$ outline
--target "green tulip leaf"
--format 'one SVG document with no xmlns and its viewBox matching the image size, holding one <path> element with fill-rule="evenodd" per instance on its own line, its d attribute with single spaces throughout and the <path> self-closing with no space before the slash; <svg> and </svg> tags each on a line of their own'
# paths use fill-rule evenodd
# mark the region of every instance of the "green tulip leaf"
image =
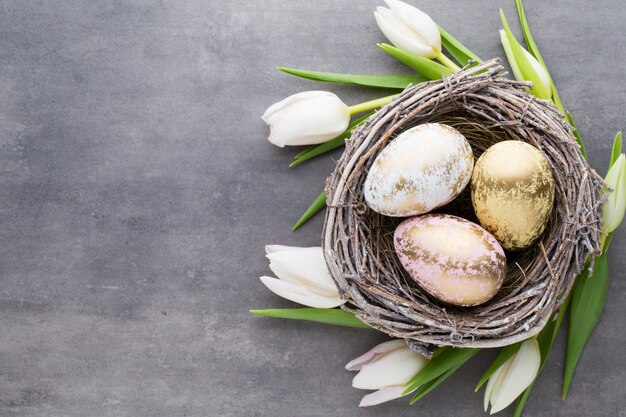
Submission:
<svg viewBox="0 0 626 417">
<path fill-rule="evenodd" d="M 326 207 L 326 194 L 323 190 L 314 200 L 295 224 L 292 228 L 292 232 L 296 230 L 309 220 L 316 214 L 324 208 Z"/>
<path fill-rule="evenodd" d="M 518 342 L 511 345 L 506 346 L 501 349 L 498 355 L 485 373 L 481 378 L 475 388 L 475 393 L 479 390 L 498 369 L 514 355 L 518 352 L 521 347 L 522 342 Z"/>
<path fill-rule="evenodd" d="M 542 370 L 546 363 L 551 349 L 565 317 L 568 308 L 569 308 L 571 300 L 571 293 L 563 302 L 557 315 L 556 316 L 556 320 L 554 317 L 550 319 L 542 331 L 538 334 L 537 339 L 541 354 L 541 358 L 540 367 L 538 373 Z M 581 275 L 577 278 L 580 279 Z"/>
<path fill-rule="evenodd" d="M 477 63 L 481 63 L 483 61 L 475 54 L 459 41 L 438 25 L 438 28 L 441 35 L 442 45 L 448 52 L 451 56 L 455 58 L 457 62 L 463 66 L 467 65 L 471 59 L 472 60 Z"/>
<path fill-rule="evenodd" d="M 546 66 L 546 71 L 548 71 L 548 75 L 550 76 L 550 83 L 552 95 L 552 100 L 554 104 L 555 104 L 562 114 L 566 115 L 566 111 L 560 99 L 560 97 L 557 91 L 556 87 L 548 70 Z M 581 142 L 582 144 L 582 140 L 581 138 Z"/>
<path fill-rule="evenodd" d="M 526 17 L 522 2 L 522 0 L 516 0 L 516 4 L 519 18 L 525 40 L 530 54 L 534 56 L 545 69 L 548 73 L 549 78 L 552 91 L 552 100 L 562 113 L 565 114 L 565 110 L 563 106 L 547 66 L 543 58 L 535 41 Z"/>
<path fill-rule="evenodd" d="M 523 5 L 522 0 L 516 0 L 516 4 L 519 18 L 525 40 L 528 47 L 528 51 L 545 67 L 547 67 L 544 61 L 537 45 L 532 34 L 531 30 L 526 17 Z"/>
<path fill-rule="evenodd" d="M 452 70 L 429 59 L 411 54 L 393 46 L 384 43 L 377 45 L 383 50 L 403 63 L 431 80 L 437 80 L 442 78 L 442 76 L 449 76 L 453 74 Z"/>
<path fill-rule="evenodd" d="M 289 164 L 289 167 L 294 167 L 308 160 L 320 155 L 331 151 L 335 149 L 345 145 L 345 140 L 351 136 L 351 130 L 350 130 L 341 134 L 335 138 L 321 144 L 313 145 L 305 150 L 294 156 L 294 161 Z"/>
<path fill-rule="evenodd" d="M 577 141 L 580 146 L 580 149 L 582 154 L 586 159 L 586 151 L 583 140 L 577 127 L 573 117 L 569 111 L 565 111 L 567 112 L 565 113 L 568 123 L 572 126 L 573 130 L 573 134 Z M 553 91 L 556 92 L 556 90 Z"/>
<path fill-rule="evenodd" d="M 296 155 L 294 161 L 290 163 L 289 167 L 294 167 L 308 160 L 320 155 L 331 151 L 345 145 L 345 140 L 350 137 L 352 130 L 351 128 L 350 130 L 343 133 L 337 137 L 321 144 L 315 145 Z"/>
<path fill-rule="evenodd" d="M 507 35 L 504 31 L 500 31 L 500 35 L 501 43 L 505 52 L 506 57 L 513 72 L 514 78 L 517 80 L 525 80 L 524 76 L 521 71 L 517 62 Z"/>
<path fill-rule="evenodd" d="M 539 74 L 535 68 L 529 61 L 529 59 L 524 50 L 513 34 L 509 26 L 503 11 L 501 9 L 500 12 L 503 28 L 507 36 L 513 54 L 517 64 L 527 80 L 533 82 L 533 94 L 540 98 L 547 99 L 552 99 L 552 92 L 547 89 L 552 86 L 549 86 L 544 85 Z"/>
<path fill-rule="evenodd" d="M 567 349 L 565 365 L 563 393 L 563 400 L 566 397 L 577 365 L 587 342 L 600 318 L 604 308 L 608 288 L 609 274 L 607 254 L 603 253 L 596 260 L 594 270 L 590 277 L 579 277 L 574 285 L 569 323 Z"/>
<path fill-rule="evenodd" d="M 438 377 L 422 385 L 417 392 L 410 401 L 410 405 L 414 404 L 433 390 L 459 369 L 464 363 L 460 363 L 442 374 Z"/>
<path fill-rule="evenodd" d="M 615 162 L 619 157 L 622 152 L 622 133 L 620 130 L 616 135 L 613 142 L 612 151 L 609 165 L 609 169 Z"/>
<path fill-rule="evenodd" d="M 295 309 L 276 309 L 250 310 L 250 313 L 261 316 L 288 319 L 301 320 L 317 322 L 348 327 L 367 328 L 372 328 L 357 318 L 354 314 L 340 309 L 299 308 Z"/>
<path fill-rule="evenodd" d="M 348 126 L 344 132 L 337 137 L 326 142 L 312 146 L 299 153 L 294 158 L 296 159 L 288 166 L 292 167 L 296 166 L 305 161 L 345 145 L 345 140 L 349 138 L 354 129 L 359 126 L 374 113 L 367 113 L 367 114 L 352 121 Z"/>
<path fill-rule="evenodd" d="M 403 394 L 407 394 L 412 392 L 421 386 L 441 376 L 454 367 L 462 365 L 478 353 L 481 349 L 471 348 L 448 348 L 435 357 L 413 377 L 405 384 Z"/>
<path fill-rule="evenodd" d="M 416 85 L 429 79 L 419 74 L 399 75 L 372 75 L 348 74 L 314 71 L 297 69 L 293 68 L 279 67 L 277 69 L 288 74 L 307 79 L 317 81 L 329 82 L 380 88 L 398 89 L 402 90 L 411 84 Z"/>
</svg>

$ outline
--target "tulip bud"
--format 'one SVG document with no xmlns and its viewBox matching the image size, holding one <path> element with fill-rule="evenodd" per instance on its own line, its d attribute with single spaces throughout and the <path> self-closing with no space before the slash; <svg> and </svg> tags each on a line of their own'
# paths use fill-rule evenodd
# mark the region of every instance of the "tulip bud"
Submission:
<svg viewBox="0 0 626 417">
<path fill-rule="evenodd" d="M 535 337 L 534 337 L 523 342 L 518 352 L 510 358 L 493 373 L 489 379 L 486 389 L 484 399 L 484 406 L 485 412 L 491 403 L 491 414 L 501 411 L 513 402 L 534 380 L 539 370 L 541 356 L 538 343 Z"/>
<path fill-rule="evenodd" d="M 353 360 L 346 365 L 346 369 L 359 371 L 352 381 L 352 386 L 359 389 L 376 390 L 376 392 L 365 395 L 358 406 L 363 407 L 375 405 L 401 397 L 405 384 L 430 361 L 409 348 L 404 340 L 396 339 L 378 345 L 363 355 Z"/>
<path fill-rule="evenodd" d="M 303 305 L 318 308 L 333 308 L 346 303 L 341 298 L 328 271 L 321 247 L 300 248 L 277 245 L 267 245 L 266 250 L 266 256 L 270 261 L 270 268 L 278 278 L 264 276 L 259 279 L 273 292 L 282 297 Z"/>
<path fill-rule="evenodd" d="M 319 144 L 334 138 L 344 132 L 349 124 L 350 116 L 349 108 L 335 94 L 324 91 L 307 91 L 290 96 L 281 101 L 274 104 L 267 109 L 262 118 L 270 127 L 271 131 L 268 140 L 279 147 L 301 145 Z"/>
<path fill-rule="evenodd" d="M 379 28 L 392 44 L 406 52 L 430 59 L 438 57 L 441 53 L 441 38 L 440 33 L 436 24 L 429 15 L 410 5 L 398 0 L 384 0 L 390 8 L 378 7 L 374 14 Z"/>
<path fill-rule="evenodd" d="M 511 40 L 504 30 L 500 30 L 500 38 L 508 60 L 513 71 L 514 77 L 519 81 L 531 81 L 533 84 L 532 94 L 541 99 L 551 100 L 552 96 L 552 91 L 550 75 L 546 69 L 536 58 L 520 45 L 519 45 L 515 39 Z M 518 50 L 518 54 L 515 53 L 514 48 Z M 510 43 L 515 42 L 515 44 Z"/>
<path fill-rule="evenodd" d="M 613 232 L 620 224 L 624 217 L 626 209 L 626 171 L 625 154 L 622 153 L 611 166 L 605 179 L 606 183 L 613 191 L 608 192 L 608 199 L 605 204 L 603 210 L 602 231 L 607 234 Z"/>
</svg>

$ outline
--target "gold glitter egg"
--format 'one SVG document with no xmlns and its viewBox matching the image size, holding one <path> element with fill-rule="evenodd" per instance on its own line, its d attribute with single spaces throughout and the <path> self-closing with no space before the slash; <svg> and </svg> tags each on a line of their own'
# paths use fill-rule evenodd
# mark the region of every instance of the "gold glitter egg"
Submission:
<svg viewBox="0 0 626 417">
<path fill-rule="evenodd" d="M 436 123 L 427 123 L 409 129 L 400 134 L 384 148 L 374 161 L 368 173 L 364 186 L 364 198 L 370 208 L 383 215 L 398 217 L 405 217 L 429 212 L 450 202 L 467 186 L 471 178 L 474 161 L 472 150 L 466 138 L 458 131 L 450 126 Z"/>
<path fill-rule="evenodd" d="M 441 214 L 429 214 L 406 219 L 396 229 L 394 235 L 394 247 L 401 264 L 413 279 L 427 292 L 439 300 L 458 306 L 474 306 L 486 302 L 496 294 L 502 285 L 506 272 L 506 259 L 504 251 L 495 237 L 478 225 L 460 217 Z"/>
<path fill-rule="evenodd" d="M 494 235 L 505 249 L 516 251 L 529 247 L 544 231 L 553 207 L 554 199 L 554 177 L 548 160 L 536 147 L 521 141 L 510 140 L 497 143 L 486 150 L 476 162 L 471 181 L 471 194 L 474 210 L 482 226 Z"/>
</svg>

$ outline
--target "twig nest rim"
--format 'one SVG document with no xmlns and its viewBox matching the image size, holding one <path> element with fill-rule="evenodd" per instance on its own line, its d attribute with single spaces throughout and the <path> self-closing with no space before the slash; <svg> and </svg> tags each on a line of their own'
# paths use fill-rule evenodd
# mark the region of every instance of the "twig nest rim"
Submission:
<svg viewBox="0 0 626 417">
<path fill-rule="evenodd" d="M 506 79 L 506 73 L 497 60 L 491 60 L 442 79 L 407 87 L 394 101 L 377 112 L 353 133 L 326 186 L 328 208 L 323 231 L 322 245 L 327 266 L 340 292 L 349 302 L 343 307 L 371 326 L 393 337 L 404 338 L 415 349 L 426 353 L 431 346 L 496 347 L 511 344 L 537 334 L 564 299 L 589 255 L 598 254 L 602 203 L 598 198 L 603 180 L 588 164 L 573 136 L 570 127 L 551 103 L 538 99 L 523 90 L 531 85 Z M 363 184 L 372 163 L 389 142 L 402 132 L 415 126 L 430 122 L 446 123 L 461 131 L 468 139 L 476 157 L 492 144 L 502 140 L 521 140 L 534 146 L 544 154 L 550 163 L 555 181 L 554 206 L 545 232 L 531 248 L 511 256 L 504 284 L 496 296 L 482 305 L 466 308 L 440 302 L 419 288 L 402 267 L 393 249 L 393 231 L 401 219 L 383 216 L 368 208 L 363 197 Z"/>
</svg>

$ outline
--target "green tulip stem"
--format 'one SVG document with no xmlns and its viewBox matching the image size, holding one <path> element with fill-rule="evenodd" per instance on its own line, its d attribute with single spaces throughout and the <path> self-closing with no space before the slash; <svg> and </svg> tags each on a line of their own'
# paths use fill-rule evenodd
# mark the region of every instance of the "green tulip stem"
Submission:
<svg viewBox="0 0 626 417">
<path fill-rule="evenodd" d="M 390 103 L 393 98 L 397 97 L 397 94 L 396 94 L 365 102 L 348 107 L 349 113 L 351 116 L 360 113 L 378 108 Z"/>
<path fill-rule="evenodd" d="M 441 53 L 435 58 L 445 66 L 455 72 L 457 72 L 461 70 L 461 68 L 457 65 L 450 59 L 442 53 Z"/>
</svg>

